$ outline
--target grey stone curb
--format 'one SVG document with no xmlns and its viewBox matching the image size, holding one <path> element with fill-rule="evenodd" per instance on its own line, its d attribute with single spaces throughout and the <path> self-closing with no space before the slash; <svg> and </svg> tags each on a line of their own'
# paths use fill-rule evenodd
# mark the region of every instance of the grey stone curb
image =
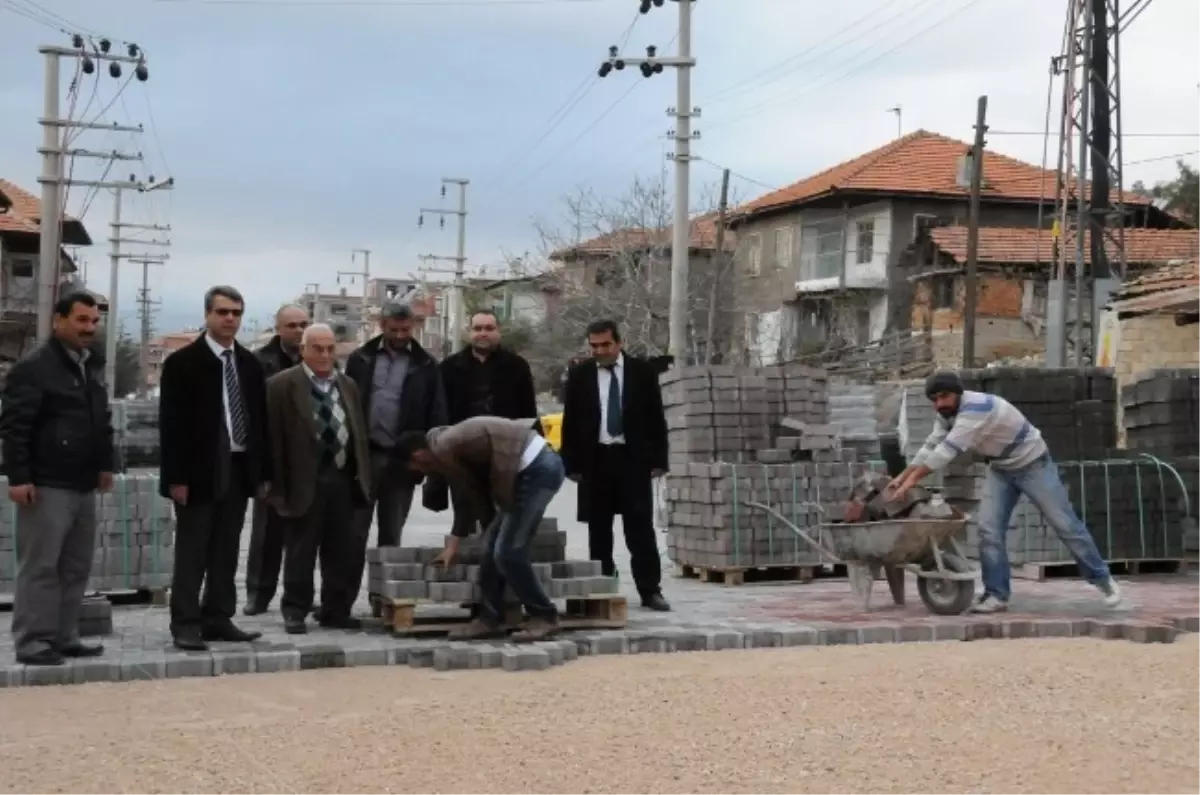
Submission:
<svg viewBox="0 0 1200 795">
<path fill-rule="evenodd" d="M 62 667 L 29 667 L 21 665 L 0 666 L 0 687 L 136 681 L 351 667 L 401 665 L 442 671 L 499 668 L 508 671 L 542 671 L 584 656 L 771 648 L 996 639 L 1089 637 L 1145 643 L 1172 643 L 1179 633 L 1200 632 L 1200 615 L 1170 618 L 1163 623 L 1085 619 L 975 619 L 943 624 L 885 624 L 809 627 L 793 625 L 732 628 L 673 628 L 650 631 L 624 630 L 573 633 L 548 641 L 530 644 L 403 639 L 380 635 L 356 634 L 354 646 L 346 647 L 326 638 L 288 643 L 220 644 L 209 652 L 131 651 L 117 658 L 74 660 Z"/>
</svg>

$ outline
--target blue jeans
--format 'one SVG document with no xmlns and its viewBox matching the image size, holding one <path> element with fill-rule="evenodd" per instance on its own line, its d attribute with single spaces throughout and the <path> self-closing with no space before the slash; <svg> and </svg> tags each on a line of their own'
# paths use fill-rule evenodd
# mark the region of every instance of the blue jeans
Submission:
<svg viewBox="0 0 1200 795">
<path fill-rule="evenodd" d="M 979 520 L 981 569 L 985 593 L 1006 602 L 1011 596 L 1010 567 L 1006 545 L 1006 537 L 1011 517 L 1022 495 L 1026 496 L 1037 506 L 1074 558 L 1085 578 L 1094 585 L 1110 579 L 1110 573 L 1089 531 L 1074 510 L 1051 457 L 1047 454 L 1022 469 L 1004 470 L 988 467 Z"/>
<path fill-rule="evenodd" d="M 479 579 L 482 594 L 481 617 L 491 625 L 503 623 L 505 586 L 510 586 L 530 616 L 554 619 L 558 610 L 545 592 L 533 569 L 529 556 L 529 544 L 549 504 L 564 483 L 565 473 L 561 458 L 547 446 L 527 468 L 518 474 L 515 486 L 514 503 L 510 510 L 502 512 L 489 525 L 485 539 L 486 554 L 481 564 Z"/>
</svg>

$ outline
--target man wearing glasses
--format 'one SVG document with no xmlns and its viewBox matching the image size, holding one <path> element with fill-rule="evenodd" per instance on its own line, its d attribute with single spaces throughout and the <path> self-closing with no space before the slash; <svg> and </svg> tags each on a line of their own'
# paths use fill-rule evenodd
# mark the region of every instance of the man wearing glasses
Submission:
<svg viewBox="0 0 1200 795">
<path fill-rule="evenodd" d="M 267 500 L 255 499 L 253 504 L 252 529 L 247 562 L 246 582 L 247 602 L 243 609 L 244 615 L 251 616 L 267 612 L 277 590 L 283 557 L 283 520 L 271 507 Z M 275 334 L 270 341 L 255 353 L 264 370 L 265 376 L 269 378 L 300 363 L 300 346 L 303 334 L 310 324 L 310 318 L 304 309 L 295 305 L 287 305 L 278 310 L 275 317 Z"/>
<path fill-rule="evenodd" d="M 270 484 L 265 379 L 261 362 L 235 340 L 244 311 L 244 299 L 234 287 L 216 286 L 206 292 L 204 302 L 206 331 L 192 343 L 164 359 L 160 381 L 161 492 L 174 502 L 177 520 L 175 557 L 170 600 L 171 630 L 177 649 L 203 651 L 210 640 L 249 642 L 261 634 L 240 630 L 232 621 L 237 601 L 236 582 L 241 532 L 250 496 L 264 497 Z"/>
</svg>

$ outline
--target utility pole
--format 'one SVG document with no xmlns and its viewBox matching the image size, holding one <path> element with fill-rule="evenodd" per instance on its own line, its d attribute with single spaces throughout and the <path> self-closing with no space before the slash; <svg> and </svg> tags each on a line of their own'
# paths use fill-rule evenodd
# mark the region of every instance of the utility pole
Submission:
<svg viewBox="0 0 1200 795">
<path fill-rule="evenodd" d="M 349 278 L 351 285 L 356 277 L 362 277 L 362 294 L 361 301 L 359 331 L 356 335 L 360 343 L 364 343 L 370 338 L 368 316 L 368 307 L 369 303 L 368 284 L 370 277 L 370 257 L 371 251 L 367 249 L 352 249 L 351 265 L 354 266 L 358 253 L 363 255 L 363 265 L 362 270 L 338 271 L 337 280 L 338 284 L 344 275 Z"/>
<path fill-rule="evenodd" d="M 465 327 L 464 303 L 466 258 L 465 247 L 466 243 L 467 191 L 469 180 L 461 178 L 443 178 L 441 193 L 444 198 L 447 184 L 458 185 L 458 207 L 454 210 L 439 208 L 421 208 L 417 227 L 424 227 L 424 213 L 439 215 L 439 228 L 444 228 L 446 215 L 457 216 L 457 238 L 456 255 L 452 257 L 433 255 L 420 256 L 423 261 L 449 261 L 454 263 L 453 270 L 427 268 L 427 272 L 452 274 L 454 278 L 447 315 L 448 330 L 447 337 L 451 337 L 451 349 Z"/>
<path fill-rule="evenodd" d="M 678 4 L 677 56 L 658 58 L 655 46 L 648 46 L 646 57 L 625 57 L 616 46 L 609 47 L 609 58 L 601 64 L 598 75 L 603 78 L 613 70 L 623 70 L 626 65 L 636 65 L 646 79 L 662 72 L 664 65 L 677 68 L 676 104 L 667 113 L 675 118 L 674 143 L 675 183 L 668 352 L 673 356 L 677 365 L 684 366 L 687 352 L 689 261 L 690 235 L 689 190 L 690 142 L 700 134 L 691 130 L 691 118 L 700 116 L 700 109 L 691 106 L 691 71 L 696 62 L 691 53 L 691 17 L 693 0 L 672 0 Z M 665 0 L 641 0 L 640 10 L 644 15 L 653 7 L 662 7 Z"/>
<path fill-rule="evenodd" d="M 976 319 L 978 290 L 978 255 L 980 212 L 980 202 L 983 172 L 983 160 L 986 129 L 987 95 L 978 98 L 974 140 L 971 157 L 971 174 L 966 267 L 962 367 L 969 368 L 974 366 L 975 354 Z"/>
<path fill-rule="evenodd" d="M 148 386 L 149 366 L 149 344 L 152 332 L 152 319 L 153 307 L 162 302 L 150 299 L 149 271 L 150 265 L 161 265 L 164 257 L 153 257 L 130 259 L 133 263 L 142 265 L 142 286 L 138 293 L 139 316 L 141 324 L 139 355 L 139 392 L 145 392 Z"/>
<path fill-rule="evenodd" d="M 72 38 L 73 47 L 43 46 L 37 48 L 44 60 L 44 82 L 43 113 L 39 123 L 43 129 L 43 146 L 38 150 L 42 157 L 41 191 L 39 264 L 37 278 L 37 342 L 47 340 L 51 334 L 53 307 L 57 296 L 61 256 L 63 208 L 62 189 L 69 185 L 88 185 L 96 187 L 116 187 L 111 183 L 68 180 L 64 178 L 63 158 L 78 156 L 136 160 L 142 158 L 135 156 L 67 149 L 71 137 L 67 131 L 89 129 L 112 131 L 141 132 L 143 128 L 75 121 L 60 118 L 61 61 L 65 58 L 80 60 L 80 73 L 87 75 L 95 73 L 99 62 L 108 61 L 108 73 L 116 80 L 122 76 L 121 63 L 134 64 L 134 77 L 144 82 L 149 76 L 143 53 L 135 44 L 128 44 L 127 55 L 114 53 L 109 39 L 101 39 L 89 50 L 83 37 L 76 33 Z"/>
<path fill-rule="evenodd" d="M 714 341 L 719 287 L 725 273 L 726 259 L 724 247 L 730 173 L 729 169 L 723 169 L 719 200 L 715 234 L 715 252 L 713 262 L 713 272 L 709 298 L 705 358 L 705 365 L 713 365 L 715 345 Z"/>
<path fill-rule="evenodd" d="M 125 229 L 170 232 L 170 226 L 129 223 L 122 222 L 122 208 L 124 192 L 131 186 L 142 192 L 157 189 L 172 189 L 173 179 L 153 187 L 138 181 L 131 175 L 128 183 L 118 184 L 113 188 L 113 219 L 110 223 L 111 235 L 109 239 L 110 247 L 109 305 L 105 339 L 105 365 L 108 396 L 111 401 L 115 396 L 116 370 L 119 330 L 119 276 L 121 259 L 129 258 L 121 253 L 121 244 L 126 243 L 134 245 L 168 246 L 171 241 L 147 240 L 138 240 L 121 237 Z"/>
<path fill-rule="evenodd" d="M 898 104 L 892 108 L 888 108 L 886 112 L 893 113 L 896 117 L 897 127 L 897 138 L 902 137 L 903 136 L 902 113 L 902 106 Z"/>
</svg>

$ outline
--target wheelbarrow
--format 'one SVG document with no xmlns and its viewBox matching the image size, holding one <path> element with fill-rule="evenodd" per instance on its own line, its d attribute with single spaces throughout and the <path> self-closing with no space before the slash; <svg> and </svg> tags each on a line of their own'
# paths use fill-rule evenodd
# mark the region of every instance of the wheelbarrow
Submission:
<svg viewBox="0 0 1200 795">
<path fill-rule="evenodd" d="M 830 562 L 845 564 L 852 589 L 859 598 L 864 610 L 870 609 L 874 581 L 881 572 L 885 575 L 895 604 L 905 604 L 905 571 L 917 575 L 919 596 L 929 610 L 937 615 L 956 615 L 966 611 L 974 599 L 976 573 L 955 537 L 965 527 L 966 519 L 896 519 L 855 523 L 833 523 L 820 525 L 820 537 L 829 544 L 819 542 L 774 508 L 758 502 L 746 502 L 748 506 L 768 512 Z"/>
</svg>

